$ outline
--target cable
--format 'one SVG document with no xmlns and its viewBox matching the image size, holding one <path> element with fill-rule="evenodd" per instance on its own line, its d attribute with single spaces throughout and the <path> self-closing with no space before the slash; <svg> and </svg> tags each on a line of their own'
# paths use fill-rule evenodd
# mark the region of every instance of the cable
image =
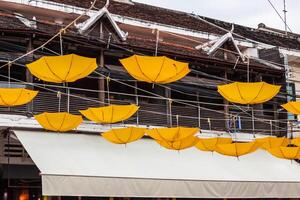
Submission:
<svg viewBox="0 0 300 200">
<path fill-rule="evenodd" d="M 194 117 L 181 115 L 177 115 L 171 114 L 163 113 L 152 111 L 142 109 L 138 111 L 141 112 L 143 112 L 155 114 L 172 117 L 177 117 L 189 119 L 204 120 L 208 120 L 211 118 L 205 117 Z M 62 95 L 68 95 L 81 99 L 98 103 L 100 103 L 100 102 L 106 105 L 110 105 L 109 104 L 101 101 L 83 97 L 71 94 L 66 94 L 68 93 L 61 92 Z M 47 88 L 41 86 L 34 83 L 29 83 L 13 78 L 12 79 L 12 80 L 20 82 L 24 84 L 31 85 L 40 88 L 44 89 L 51 92 L 58 93 L 56 92 L 58 91 Z M 256 129 L 256 133 L 258 131 L 269 131 L 271 130 L 265 129 Z M 218 121 L 228 121 L 225 119 L 213 119 L 211 120 Z M 267 123 L 269 123 L 275 120 L 263 120 Z M 253 130 L 251 129 L 240 129 L 245 131 L 249 130 Z M 252 120 L 247 120 L 243 119 L 244 122 L 250 121 Z M 281 128 L 281 131 L 286 130 L 286 129 Z M 1 77 L 7 77 L 5 76 L 0 74 Z"/>
<path fill-rule="evenodd" d="M 36 48 L 31 50 L 15 59 L 10 62 L 7 63 L 1 66 L 0 65 L 0 69 L 21 59 L 31 54 L 47 45 L 49 43 L 57 37 L 64 33 L 68 28 L 74 24 L 81 18 L 89 11 L 90 11 L 95 4 L 97 0 L 94 0 L 94 1 L 89 9 L 85 10 L 82 14 L 77 17 L 71 22 L 63 28 L 57 33 L 44 43 L 40 46 Z"/>
<path fill-rule="evenodd" d="M 146 90 L 144 90 L 140 88 L 136 88 L 136 89 L 149 94 L 160 97 L 165 100 L 170 100 L 170 99 L 154 93 L 150 92 Z M 172 98 L 172 101 L 179 103 L 183 105 L 185 105 L 198 108 L 199 107 L 192 104 L 186 103 L 179 100 L 174 101 Z M 208 110 L 213 112 L 220 113 L 225 115 L 232 116 L 232 114 L 227 113 L 220 111 L 212 110 L 214 109 L 203 108 L 204 110 Z M 124 83 L 120 81 L 115 80 L 111 78 L 110 79 L 110 80 L 117 82 L 121 84 L 126 85 L 130 87 L 135 88 L 135 87 L 128 84 Z M 264 119 L 259 118 L 255 117 L 253 118 L 264 123 Z M 95 73 L 101 76 L 106 77 L 106 76 L 100 73 L 95 71 Z M 282 128 L 278 126 L 274 126 L 276 127 L 280 129 Z M 252 120 L 252 117 L 251 118 Z"/>
<path fill-rule="evenodd" d="M 282 17 L 276 8 L 270 0 L 268 0 L 269 3 L 279 17 L 283 23 L 284 23 L 291 33 L 293 33 L 293 32 L 286 22 Z"/>
</svg>

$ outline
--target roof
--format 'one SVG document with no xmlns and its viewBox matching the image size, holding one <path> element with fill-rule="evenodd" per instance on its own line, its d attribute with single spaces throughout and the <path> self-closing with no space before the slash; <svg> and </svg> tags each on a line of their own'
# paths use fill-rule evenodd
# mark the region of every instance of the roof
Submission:
<svg viewBox="0 0 300 200">
<path fill-rule="evenodd" d="M 169 55 L 172 57 L 185 58 L 183 59 L 189 58 L 200 61 L 205 61 L 205 63 L 218 63 L 223 66 L 234 66 L 235 60 L 233 59 L 225 61 L 223 58 L 213 57 L 209 57 L 207 54 L 193 48 L 199 43 L 179 38 L 176 36 L 173 37 L 167 33 L 160 33 L 161 42 L 159 42 L 158 51 L 160 54 Z M 0 30 L 4 32 L 17 33 L 38 33 L 47 36 L 47 35 L 51 36 L 55 33 L 57 33 L 62 27 L 54 23 L 37 21 L 37 29 L 32 28 L 28 27 L 15 17 L 14 15 L 10 14 L 0 13 Z M 119 24 L 121 29 L 129 33 L 128 37 L 125 43 L 116 43 L 116 44 L 126 48 L 137 50 L 137 49 L 152 53 L 155 51 L 156 38 L 156 34 L 150 29 L 132 26 L 133 25 Z M 83 37 L 74 30 L 70 29 L 65 35 L 68 36 L 77 37 L 89 42 L 93 39 Z M 251 62 L 251 66 L 261 70 L 266 70 L 268 67 L 265 65 L 255 61 Z M 246 68 L 246 64 L 240 63 L 240 67 Z M 271 70 L 276 73 L 280 73 L 281 70 Z"/>
<path fill-rule="evenodd" d="M 158 7 L 153 6 L 135 2 L 132 4 L 111 1 L 108 9 L 111 13 L 134 18 L 153 22 L 168 25 L 204 32 L 222 35 L 224 35 L 226 32 L 210 24 L 206 23 L 196 18 L 199 17 L 228 30 L 228 31 L 232 29 L 232 24 L 224 21 L 208 18 L 201 16 L 192 16 L 192 14 Z M 294 34 L 289 34 L 288 36 L 278 33 L 270 32 L 239 25 L 235 25 L 234 32 L 247 38 L 271 45 L 291 49 L 295 49 L 300 50 L 300 42 L 296 39 L 300 37 L 300 35 Z M 75 6 L 87 8 L 90 7 L 91 2 L 88 0 L 75 1 L 69 0 L 52 0 L 53 2 L 62 3 Z M 104 0 L 98 0 L 95 7 L 103 7 L 106 1 Z"/>
</svg>

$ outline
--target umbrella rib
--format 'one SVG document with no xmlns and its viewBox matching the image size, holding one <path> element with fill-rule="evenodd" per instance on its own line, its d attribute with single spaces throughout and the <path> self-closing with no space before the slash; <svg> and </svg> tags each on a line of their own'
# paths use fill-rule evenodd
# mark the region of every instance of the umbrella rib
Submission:
<svg viewBox="0 0 300 200">
<path fill-rule="evenodd" d="M 202 140 L 201 142 L 205 149 L 207 149 L 209 152 L 209 148 L 204 144 L 206 143 L 202 143 Z"/>
<path fill-rule="evenodd" d="M 283 158 L 287 159 L 284 153 L 281 148 L 282 147 L 278 147 L 283 157 Z"/>
<path fill-rule="evenodd" d="M 130 134 L 126 143 L 129 143 L 133 135 L 133 127 L 131 127 L 130 130 Z"/>
<path fill-rule="evenodd" d="M 238 83 L 235 84 L 237 84 L 236 87 L 237 85 L 237 90 L 239 95 L 242 100 L 245 100 L 241 94 L 241 92 L 239 88 Z"/>
<path fill-rule="evenodd" d="M 53 75 L 60 81 L 63 81 L 58 75 L 54 73 L 52 69 L 50 67 L 45 57 L 44 60 L 44 61 L 47 67 L 52 74 Z"/>
<path fill-rule="evenodd" d="M 48 118 L 47 113 L 45 113 L 45 117 L 47 121 L 50 126 L 51 128 L 52 126 L 53 131 L 57 131 L 59 129 L 56 128 L 51 124 L 49 119 Z"/>
<path fill-rule="evenodd" d="M 66 118 L 67 113 L 65 113 L 64 116 L 63 120 L 60 126 L 59 130 L 61 130 L 62 127 Z"/>
<path fill-rule="evenodd" d="M 296 113 L 294 114 L 300 113 L 296 107 L 291 103 L 290 102 L 290 106 L 298 112 Z"/>
<path fill-rule="evenodd" d="M 80 78 L 76 78 L 78 79 L 75 78 L 76 79 L 73 81 L 80 79 L 81 78 L 82 78 L 84 78 L 79 76 L 81 76 L 84 72 L 91 70 L 90 69 L 93 64 L 93 62 L 91 62 L 91 63 L 86 69 L 75 76 L 76 77 L 76 76 L 79 77 L 80 77 Z M 71 78 L 68 79 L 70 79 L 74 78 L 72 76 Z M 91 71 L 91 73 L 92 73 L 92 72 Z"/>
<path fill-rule="evenodd" d="M 89 110 L 88 108 L 88 112 L 90 112 L 92 116 L 93 115 L 95 118 L 95 122 L 99 121 L 100 123 L 101 119 L 100 121 L 96 114 L 95 115 L 92 109 Z M 92 121 L 93 121 L 93 120 L 92 119 Z"/>
<path fill-rule="evenodd" d="M 158 73 L 156 77 L 153 82 L 157 82 L 156 81 L 160 74 L 164 65 L 165 61 L 166 58 L 164 57 L 162 64 Z"/>
<path fill-rule="evenodd" d="M 19 100 L 21 96 L 24 91 L 23 87 L 21 90 L 21 91 L 16 99 L 13 103 L 14 104 Z"/>
<path fill-rule="evenodd" d="M 74 55 L 71 55 L 71 59 L 68 71 L 64 79 L 65 82 L 67 82 L 67 79 L 71 70 L 72 65 L 73 63 L 73 59 Z"/>
<path fill-rule="evenodd" d="M 234 145 L 235 143 L 235 149 L 236 157 L 239 157 L 237 150 L 237 143 L 235 141 Z"/>
<path fill-rule="evenodd" d="M 4 99 L 2 96 L 3 95 L 0 95 L 0 99 L 3 101 L 4 105 L 9 106 L 9 105 Z"/>
<path fill-rule="evenodd" d="M 169 78 L 165 80 L 164 79 L 164 83 L 168 82 L 169 80 L 173 80 L 171 79 L 175 77 L 171 77 Z M 178 74 L 176 69 L 176 75 L 174 76 L 176 76 L 181 73 L 181 72 L 185 70 L 185 68 L 183 68 Z"/>
<path fill-rule="evenodd" d="M 250 102 L 252 103 L 254 100 L 255 102 L 255 100 L 259 95 L 261 92 L 264 85 L 264 84 L 263 82 L 260 88 L 260 89 L 257 94 Z"/>
<path fill-rule="evenodd" d="M 143 72 L 141 67 L 136 56 L 135 55 L 135 59 L 138 67 L 142 74 L 149 80 L 151 81 L 149 82 L 154 82 Z"/>
<path fill-rule="evenodd" d="M 159 137 L 166 142 L 169 142 L 163 137 L 162 136 L 158 130 L 159 129 L 155 129 Z"/>
<path fill-rule="evenodd" d="M 77 121 L 74 120 L 73 124 L 69 127 L 72 129 L 73 129 L 77 127 Z M 79 122 L 79 124 L 80 124 L 80 123 Z M 79 126 L 79 125 L 78 124 L 78 126 Z"/>
<path fill-rule="evenodd" d="M 106 123 L 104 116 L 104 110 L 102 108 L 101 112 L 102 118 L 102 123 Z M 101 121 L 101 120 L 100 119 L 100 121 Z"/>
<path fill-rule="evenodd" d="M 113 121 L 114 109 L 112 105 L 111 108 L 111 116 L 110 123 L 113 123 Z"/>
<path fill-rule="evenodd" d="M 113 132 L 115 136 L 118 141 L 118 143 L 123 144 L 127 142 L 122 141 L 118 136 L 118 135 L 113 128 L 112 131 Z"/>
</svg>

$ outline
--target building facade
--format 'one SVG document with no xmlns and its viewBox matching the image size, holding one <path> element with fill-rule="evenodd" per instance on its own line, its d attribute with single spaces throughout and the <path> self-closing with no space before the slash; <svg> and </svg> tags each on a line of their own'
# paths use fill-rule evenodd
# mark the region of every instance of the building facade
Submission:
<svg viewBox="0 0 300 200">
<path fill-rule="evenodd" d="M 300 35 L 289 33 L 285 35 L 282 31 L 273 29 L 260 24 L 258 28 L 250 28 L 192 14 L 147 5 L 127 0 L 104 1 L 98 0 L 90 11 L 91 1 L 47 0 L 2 0 L 0 4 L 0 63 L 4 64 L 19 58 L 8 67 L 1 68 L 1 86 L 7 87 L 8 82 L 16 87 L 36 89 L 40 91 L 37 97 L 29 105 L 10 108 L 1 107 L 0 124 L 1 129 L 0 154 L 1 195 L 8 195 L 10 199 L 20 199 L 20 195 L 31 197 L 23 199 L 41 199 L 41 178 L 38 169 L 14 133 L 15 130 L 41 130 L 40 125 L 33 119 L 33 115 L 46 111 L 50 112 L 65 111 L 76 114 L 83 109 L 109 104 L 123 104 L 134 103 L 143 108 L 130 120 L 112 126 L 137 125 L 148 127 L 169 127 L 176 126 L 199 127 L 205 135 L 230 135 L 238 133 L 237 140 L 246 141 L 264 135 L 287 136 L 297 130 L 297 118 L 286 113 L 279 105 L 293 99 L 298 99 L 300 85 L 298 80 L 300 63 Z M 65 87 L 60 84 L 48 84 L 32 76 L 24 66 L 29 63 L 43 56 L 59 55 L 71 53 L 96 58 L 99 66 L 95 73 L 75 83 L 69 83 L 70 94 L 69 99 Z M 134 80 L 124 69 L 118 60 L 135 54 L 166 56 L 181 61 L 188 62 L 192 72 L 182 80 L 168 85 L 143 83 Z M 252 107 L 232 104 L 224 100 L 217 92 L 217 86 L 234 81 L 247 82 L 257 82 L 262 81 L 282 86 L 279 94 L 269 102 Z M 75 132 L 86 134 L 98 134 L 112 127 L 99 125 L 85 121 Z M 67 29 L 64 28 L 80 15 L 84 15 Z M 45 45 L 48 40 L 61 31 L 61 35 Z M 37 48 L 40 48 L 32 53 L 28 53 Z M 112 79 L 106 80 L 107 75 Z"/>
</svg>

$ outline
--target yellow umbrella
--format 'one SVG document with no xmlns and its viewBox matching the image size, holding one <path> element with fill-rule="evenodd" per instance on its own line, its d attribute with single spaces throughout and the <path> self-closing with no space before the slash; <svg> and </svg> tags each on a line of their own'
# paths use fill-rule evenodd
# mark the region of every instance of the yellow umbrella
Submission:
<svg viewBox="0 0 300 200">
<path fill-rule="evenodd" d="M 280 158 L 290 160 L 300 159 L 300 147 L 276 147 L 268 149 L 268 152 L 272 154 L 274 156 L 278 158 Z"/>
<path fill-rule="evenodd" d="M 141 128 L 129 127 L 130 128 L 113 129 L 107 132 L 103 133 L 102 134 L 103 137 L 110 142 L 114 143 L 115 144 L 125 144 L 133 142 L 138 140 L 144 136 L 146 130 L 145 128 Z"/>
<path fill-rule="evenodd" d="M 191 128 L 181 127 L 177 127 L 175 128 L 156 128 L 151 130 L 147 130 L 146 133 L 148 135 L 154 139 L 158 141 L 170 142 L 174 142 L 179 141 L 184 139 L 195 135 L 199 130 L 198 128 Z"/>
<path fill-rule="evenodd" d="M 263 103 L 270 100 L 271 99 L 280 91 L 281 86 L 272 85 L 264 82 L 246 83 L 240 82 L 236 82 L 230 84 L 218 86 L 218 91 L 224 98 L 230 102 L 242 104 L 256 104 Z"/>
<path fill-rule="evenodd" d="M 3 106 L 10 106 L 8 107 L 14 106 L 18 106 L 26 104 L 33 100 L 33 98 L 35 98 L 38 93 L 38 91 L 35 91 L 22 88 L 0 88 L 0 105 Z"/>
<path fill-rule="evenodd" d="M 239 143 L 225 144 L 217 145 L 216 152 L 217 152 L 223 155 L 229 156 L 238 157 L 251 153 L 255 151 L 259 148 L 260 144 L 259 142 L 253 141 L 255 142 L 243 143 Z"/>
<path fill-rule="evenodd" d="M 136 113 L 139 108 L 139 107 L 133 104 L 131 105 L 112 105 L 104 107 L 94 108 L 90 108 L 86 110 L 80 110 L 80 113 L 86 117 L 88 119 L 97 123 L 103 123 L 105 124 L 114 123 L 126 120 Z"/>
<path fill-rule="evenodd" d="M 224 144 L 230 144 L 232 143 L 232 139 L 230 138 L 222 138 L 219 137 L 215 138 L 199 138 L 199 142 L 195 145 L 196 148 L 203 151 L 207 151 L 214 152 L 217 147 L 217 145 Z"/>
<path fill-rule="evenodd" d="M 73 82 L 77 80 L 85 77 L 94 71 L 97 67 L 96 59 L 79 56 L 75 54 L 68 54 L 70 55 L 56 56 L 45 56 L 27 65 L 27 67 L 32 74 L 42 80 L 50 82 L 58 83 L 69 82 Z"/>
<path fill-rule="evenodd" d="M 291 140 L 291 144 L 295 145 L 299 147 L 300 147 L 300 138 L 296 138 Z"/>
<path fill-rule="evenodd" d="M 283 105 L 281 105 L 284 109 L 291 113 L 295 114 L 296 115 L 300 115 L 300 103 L 299 101 L 297 102 L 289 102 Z"/>
<path fill-rule="evenodd" d="M 133 55 L 131 57 L 119 60 L 131 76 L 138 80 L 143 81 L 150 83 L 162 83 L 164 84 L 174 82 L 186 76 L 190 71 L 189 66 L 188 68 L 188 63 L 185 63 L 173 60 L 164 56 L 155 57 L 151 56 L 143 56 Z"/>
<path fill-rule="evenodd" d="M 274 137 L 266 137 L 264 138 L 260 138 L 255 140 L 260 143 L 261 143 L 261 148 L 267 150 L 267 149 L 281 146 L 287 146 L 289 144 L 289 140 L 287 138 L 283 137 L 278 138 Z"/>
<path fill-rule="evenodd" d="M 155 141 L 163 147 L 167 149 L 174 150 L 183 150 L 192 147 L 196 144 L 197 144 L 199 140 L 198 138 L 194 136 L 190 136 L 190 137 L 185 138 L 181 140 L 173 142 L 159 141 L 157 140 Z"/>
<path fill-rule="evenodd" d="M 43 128 L 47 130 L 61 132 L 65 132 L 69 131 L 78 127 L 82 122 L 83 121 L 82 116 L 78 115 L 73 115 L 65 112 L 57 113 L 49 113 L 45 112 L 43 113 L 38 115 L 34 115 L 35 118 Z"/>
</svg>

